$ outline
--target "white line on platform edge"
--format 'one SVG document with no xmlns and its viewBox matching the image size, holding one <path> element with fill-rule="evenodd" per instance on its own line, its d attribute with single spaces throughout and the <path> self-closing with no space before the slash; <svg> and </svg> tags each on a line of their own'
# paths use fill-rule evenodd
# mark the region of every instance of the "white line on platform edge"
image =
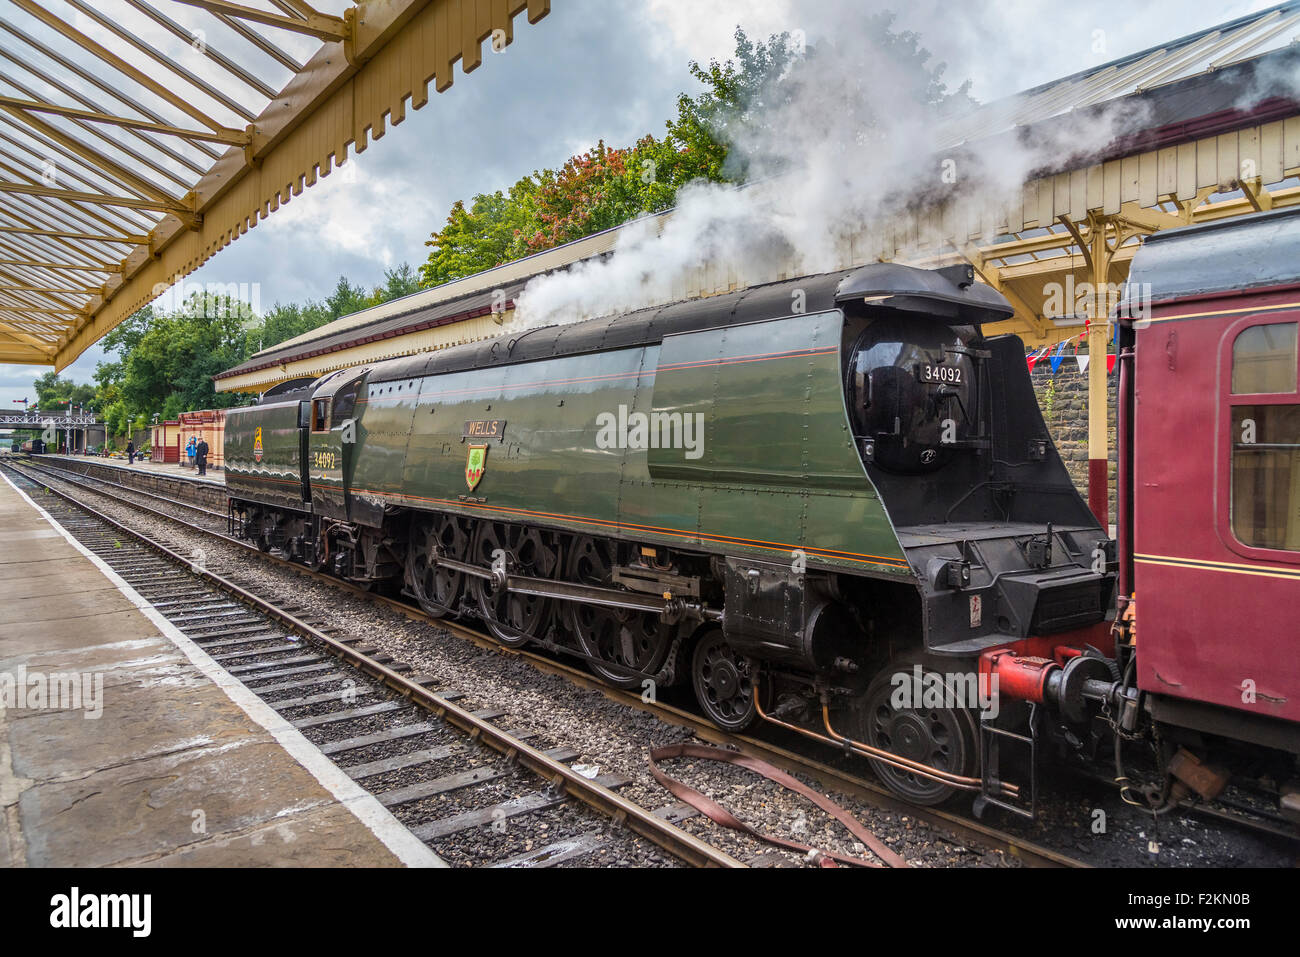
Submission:
<svg viewBox="0 0 1300 957">
<path fill-rule="evenodd" d="M 0 473 L 7 483 L 76 549 L 93 563 L 201 672 L 218 686 L 249 718 L 262 727 L 344 807 L 348 810 L 407 867 L 448 867 L 443 860 L 399 821 L 371 794 L 350 778 L 301 733 L 181 632 L 100 558 L 86 548 L 6 476 Z"/>
</svg>

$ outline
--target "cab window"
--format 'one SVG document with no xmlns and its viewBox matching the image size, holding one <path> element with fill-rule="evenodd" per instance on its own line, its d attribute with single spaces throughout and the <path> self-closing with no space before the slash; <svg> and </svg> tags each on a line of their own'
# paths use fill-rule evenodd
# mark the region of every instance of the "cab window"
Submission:
<svg viewBox="0 0 1300 957">
<path fill-rule="evenodd" d="M 1297 359 L 1297 323 L 1276 323 L 1249 326 L 1234 339 L 1232 355 L 1231 440 L 1231 486 L 1230 511 L 1232 532 L 1243 545 L 1256 548 L 1300 552 L 1300 395 L 1297 391 L 1297 375 L 1300 370 Z"/>
<path fill-rule="evenodd" d="M 344 424 L 354 413 L 360 381 L 358 380 L 345 387 L 334 397 L 333 410 L 333 419 L 340 425 Z"/>
<path fill-rule="evenodd" d="M 313 432 L 329 432 L 329 422 L 330 400 L 327 398 L 313 400 L 312 429 Z"/>
</svg>

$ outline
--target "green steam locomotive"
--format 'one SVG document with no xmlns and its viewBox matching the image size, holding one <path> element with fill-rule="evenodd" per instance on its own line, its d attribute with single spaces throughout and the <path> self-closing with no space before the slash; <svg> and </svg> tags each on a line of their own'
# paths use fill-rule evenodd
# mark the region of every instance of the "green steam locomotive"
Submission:
<svg viewBox="0 0 1300 957">
<path fill-rule="evenodd" d="M 227 415 L 224 453 L 233 532 L 288 557 L 356 583 L 401 590 L 433 615 L 474 617 L 506 646 L 534 642 L 582 658 L 605 682 L 628 689 L 690 682 L 703 713 L 726 730 L 768 721 L 866 757 L 889 787 L 912 800 L 934 804 L 961 790 L 1014 795 L 980 766 L 980 709 L 958 687 L 991 649 L 1032 652 L 1036 640 L 1104 647 L 1116 568 L 1113 544 L 1077 493 L 1040 415 L 1017 336 L 983 337 L 981 327 L 1014 314 L 1006 300 L 963 265 L 934 270 L 877 264 L 614 317 L 507 333 L 494 340 L 338 371 L 303 387 L 289 385 Z M 946 693 L 899 704 L 898 691 L 918 676 L 939 676 Z"/>
</svg>

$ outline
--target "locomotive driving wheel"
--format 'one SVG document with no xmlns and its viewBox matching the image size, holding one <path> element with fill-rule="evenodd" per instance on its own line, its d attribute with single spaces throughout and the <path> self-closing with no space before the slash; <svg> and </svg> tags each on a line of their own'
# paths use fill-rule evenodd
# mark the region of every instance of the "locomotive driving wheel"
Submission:
<svg viewBox="0 0 1300 957">
<path fill-rule="evenodd" d="M 589 655 L 588 668 L 608 684 L 627 690 L 641 687 L 645 674 L 653 674 L 661 668 L 671 648 L 672 635 L 660 628 L 660 615 L 572 601 L 564 608 L 565 623 L 584 654 Z M 567 565 L 566 580 L 572 583 L 613 588 L 614 547 L 604 540 L 583 537 L 576 540 Z"/>
<path fill-rule="evenodd" d="M 475 534 L 468 562 L 483 567 L 501 567 L 500 561 L 510 573 L 534 578 L 552 578 L 561 566 L 559 546 L 552 536 L 537 529 L 494 523 L 483 523 Z M 468 595 L 476 606 L 485 626 L 499 641 L 510 647 L 520 647 L 535 637 L 542 638 L 550 613 L 550 602 L 545 598 L 499 588 L 490 580 L 475 578 L 467 584 Z"/>
<path fill-rule="evenodd" d="M 737 653 L 726 641 L 721 628 L 711 628 L 697 642 L 692 661 L 692 680 L 697 701 L 708 718 L 722 729 L 733 733 L 745 730 L 756 720 L 757 712 L 754 694 L 757 671 L 752 660 Z"/>
<path fill-rule="evenodd" d="M 939 674 L 923 668 L 919 683 L 914 669 L 921 659 L 908 657 L 891 664 L 876 675 L 855 707 L 848 713 L 847 732 L 853 739 L 945 772 L 963 776 L 976 775 L 978 766 L 978 743 L 975 711 L 963 706 L 956 686 Z M 913 772 L 870 758 L 874 772 L 890 790 L 911 802 L 928 806 L 942 803 L 958 792 L 954 787 Z"/>
<path fill-rule="evenodd" d="M 411 589 L 423 611 L 435 617 L 443 617 L 455 613 L 461 594 L 464 576 L 460 572 L 445 566 L 432 564 L 429 559 L 435 552 L 440 556 L 464 562 L 469 551 L 470 539 L 460 519 L 453 515 L 440 514 L 420 521 L 412 531 L 408 556 L 408 567 Z"/>
</svg>

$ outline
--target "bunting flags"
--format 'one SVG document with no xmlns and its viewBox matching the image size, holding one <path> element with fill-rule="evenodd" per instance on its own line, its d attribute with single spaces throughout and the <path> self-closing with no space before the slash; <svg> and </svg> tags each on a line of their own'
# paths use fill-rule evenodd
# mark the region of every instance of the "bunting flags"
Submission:
<svg viewBox="0 0 1300 957">
<path fill-rule="evenodd" d="M 1073 343 L 1075 363 L 1080 374 L 1086 374 L 1089 367 L 1091 356 L 1086 352 L 1080 352 L 1079 345 L 1085 338 L 1086 334 L 1061 341 L 1055 347 L 1049 346 L 1030 353 L 1025 357 L 1028 369 L 1031 373 L 1036 365 L 1045 359 L 1049 361 L 1053 376 L 1058 373 L 1066 357 L 1066 346 Z M 1107 354 L 1107 375 L 1114 372 L 1118 356 Z"/>
<path fill-rule="evenodd" d="M 1057 347 L 1051 358 L 1050 363 L 1053 375 L 1057 373 L 1064 359 L 1064 352 L 1067 340 L 1063 340 Z"/>
</svg>

